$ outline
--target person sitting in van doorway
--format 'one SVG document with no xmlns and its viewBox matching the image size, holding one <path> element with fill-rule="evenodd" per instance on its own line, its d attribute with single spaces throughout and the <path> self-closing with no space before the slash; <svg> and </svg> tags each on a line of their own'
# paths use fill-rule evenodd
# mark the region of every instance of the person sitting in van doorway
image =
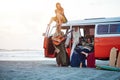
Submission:
<svg viewBox="0 0 120 80">
<path fill-rule="evenodd" d="M 87 38 L 85 42 L 84 40 L 82 43 L 82 46 L 77 46 L 75 49 L 76 53 L 77 52 L 80 59 L 79 60 L 79 66 L 80 68 L 85 67 L 86 67 L 86 62 L 85 64 L 86 57 L 87 57 L 89 53 L 93 51 L 93 44 L 90 38 Z"/>
<path fill-rule="evenodd" d="M 64 14 L 64 10 L 60 3 L 56 3 L 56 7 L 55 14 L 56 16 L 51 18 L 49 24 L 48 25 L 49 27 L 54 20 L 56 22 L 56 26 L 57 25 L 61 26 L 63 24 L 61 23 L 66 23 L 67 21 L 67 20 Z"/>
<path fill-rule="evenodd" d="M 52 38 L 55 49 L 56 53 L 56 61 L 58 66 L 68 66 L 69 61 L 68 58 L 65 47 L 64 41 L 64 37 L 62 36 L 64 36 L 64 32 L 61 31 L 61 27 L 59 25 L 57 28 L 56 26 L 56 31 L 53 35 Z M 58 43 L 59 43 L 59 44 L 58 45 Z"/>
</svg>

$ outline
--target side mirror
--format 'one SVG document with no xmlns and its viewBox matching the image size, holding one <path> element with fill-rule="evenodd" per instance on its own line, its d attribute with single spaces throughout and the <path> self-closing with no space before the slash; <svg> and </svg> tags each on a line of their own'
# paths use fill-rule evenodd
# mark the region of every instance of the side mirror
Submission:
<svg viewBox="0 0 120 80">
<path fill-rule="evenodd" d="M 43 33 L 42 36 L 45 36 L 46 34 L 47 33 Z"/>
</svg>

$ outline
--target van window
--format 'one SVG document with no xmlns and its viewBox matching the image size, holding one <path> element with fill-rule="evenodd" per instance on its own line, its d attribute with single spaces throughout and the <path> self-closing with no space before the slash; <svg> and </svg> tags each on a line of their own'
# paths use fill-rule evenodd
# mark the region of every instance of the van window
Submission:
<svg viewBox="0 0 120 80">
<path fill-rule="evenodd" d="M 103 24 L 105 25 L 98 25 L 97 32 L 97 34 L 108 34 L 109 25 L 107 24 Z"/>
<path fill-rule="evenodd" d="M 97 30 L 97 34 L 120 34 L 120 24 L 101 24 L 103 25 L 98 25 Z"/>
<path fill-rule="evenodd" d="M 81 36 L 84 36 L 84 29 L 82 28 L 80 28 L 80 32 Z"/>
<path fill-rule="evenodd" d="M 120 24 L 110 24 L 110 34 L 120 34 Z"/>
</svg>

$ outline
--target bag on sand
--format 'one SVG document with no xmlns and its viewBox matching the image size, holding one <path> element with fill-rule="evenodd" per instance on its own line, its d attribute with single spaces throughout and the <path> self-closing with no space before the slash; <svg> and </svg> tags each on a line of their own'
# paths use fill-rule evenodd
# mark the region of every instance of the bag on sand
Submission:
<svg viewBox="0 0 120 80">
<path fill-rule="evenodd" d="M 93 52 L 89 53 L 89 54 L 87 58 L 87 67 L 94 68 L 95 68 L 95 59 L 94 52 Z"/>
</svg>

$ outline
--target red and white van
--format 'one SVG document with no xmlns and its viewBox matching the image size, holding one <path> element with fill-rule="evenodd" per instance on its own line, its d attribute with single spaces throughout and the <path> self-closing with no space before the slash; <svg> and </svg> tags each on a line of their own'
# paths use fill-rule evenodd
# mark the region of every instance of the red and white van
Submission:
<svg viewBox="0 0 120 80">
<path fill-rule="evenodd" d="M 112 18 L 96 18 L 80 20 L 69 21 L 66 23 L 62 25 L 62 31 L 63 29 L 64 33 L 67 33 L 69 29 L 72 29 L 74 27 L 79 26 L 81 36 L 84 37 L 88 36 L 92 38 L 92 40 L 94 43 L 94 50 L 95 58 L 98 59 L 108 59 L 109 57 L 110 51 L 112 47 L 115 47 L 119 49 L 120 51 L 120 17 L 114 17 Z M 44 53 L 45 57 L 51 57 L 51 58 L 55 57 L 54 53 L 54 49 L 53 44 L 51 38 L 52 35 L 55 31 L 56 26 L 55 28 L 55 26 L 51 27 L 53 26 L 46 28 L 46 32 L 44 38 L 44 43 L 43 47 L 44 49 Z M 70 46 L 66 49 L 68 53 L 68 55 L 70 55 L 70 51 L 72 43 L 70 43 Z"/>
</svg>

